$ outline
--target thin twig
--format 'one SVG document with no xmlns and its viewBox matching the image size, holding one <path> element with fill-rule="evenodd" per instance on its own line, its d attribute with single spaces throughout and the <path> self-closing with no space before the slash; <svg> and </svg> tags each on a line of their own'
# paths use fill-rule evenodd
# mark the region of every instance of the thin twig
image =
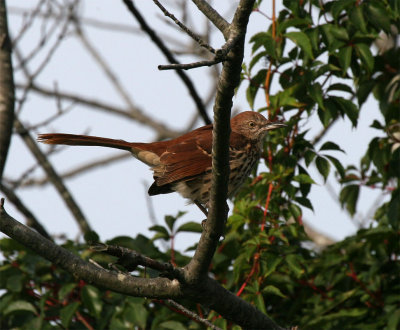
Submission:
<svg viewBox="0 0 400 330">
<path fill-rule="evenodd" d="M 175 70 L 180 69 L 187 70 L 195 68 L 207 66 L 211 66 L 219 63 L 225 60 L 226 59 L 221 58 L 220 59 L 208 60 L 185 64 L 175 64 L 163 65 L 159 65 L 158 68 L 160 70 L 169 70 L 173 69 Z"/>
<path fill-rule="evenodd" d="M 55 90 L 50 89 L 33 83 L 29 86 L 17 83 L 15 88 L 22 89 L 28 88 L 44 96 L 51 97 L 57 97 L 61 99 L 68 100 L 84 105 L 90 108 L 93 108 L 134 120 L 138 122 L 146 125 L 154 129 L 158 134 L 157 139 L 170 138 L 174 138 L 181 134 L 181 132 L 177 132 L 166 127 L 163 123 L 159 122 L 144 114 L 142 110 L 136 107 L 135 108 L 125 109 L 100 101 L 96 99 L 85 98 L 76 94 Z"/>
<path fill-rule="evenodd" d="M 182 312 L 185 315 L 189 317 L 199 323 L 203 324 L 208 327 L 209 327 L 214 330 L 222 330 L 222 329 L 214 325 L 208 320 L 201 317 L 180 304 L 171 299 L 168 299 L 167 302 L 175 308 Z"/>
<path fill-rule="evenodd" d="M 129 271 L 133 271 L 137 266 L 141 266 L 148 267 L 152 269 L 172 275 L 172 277 L 181 277 L 180 272 L 170 263 L 166 263 L 160 262 L 145 256 L 141 254 L 136 251 L 123 247 L 114 245 L 109 245 L 101 243 L 95 243 L 91 245 L 91 249 L 98 252 L 103 252 L 108 254 L 119 258 L 118 263 L 123 266 Z"/>
<path fill-rule="evenodd" d="M 162 6 L 158 0 L 153 0 L 153 1 L 161 10 L 164 14 L 166 16 L 170 18 L 186 33 L 193 39 L 202 47 L 208 50 L 212 53 L 216 54 L 216 50 L 205 42 L 197 35 L 182 23 L 172 14 L 164 7 Z"/>
<path fill-rule="evenodd" d="M 205 66 L 211 66 L 221 62 L 225 61 L 227 57 L 227 55 L 234 45 L 237 40 L 237 37 L 236 39 L 232 38 L 227 41 L 222 48 L 215 51 L 215 56 L 213 60 L 208 60 L 185 64 L 177 64 L 163 65 L 159 65 L 158 68 L 159 70 L 182 69 L 186 70 Z"/>
<path fill-rule="evenodd" d="M 128 153 L 122 153 L 116 155 L 104 157 L 81 165 L 75 168 L 73 168 L 59 175 L 63 179 L 69 179 L 81 174 L 85 172 L 99 167 L 103 168 L 105 165 L 109 165 L 112 163 L 123 160 L 132 158 L 132 155 Z M 26 187 L 30 186 L 35 185 L 41 186 L 50 183 L 49 178 L 47 176 L 40 178 L 27 180 L 19 185 L 22 187 Z"/>
</svg>

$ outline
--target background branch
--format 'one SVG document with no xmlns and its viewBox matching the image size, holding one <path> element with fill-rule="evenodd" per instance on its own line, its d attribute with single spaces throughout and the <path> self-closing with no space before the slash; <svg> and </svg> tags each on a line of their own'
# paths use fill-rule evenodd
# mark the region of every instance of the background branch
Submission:
<svg viewBox="0 0 400 330">
<path fill-rule="evenodd" d="M 73 197 L 65 185 L 48 160 L 46 156 L 42 153 L 37 144 L 23 125 L 17 118 L 15 122 L 15 127 L 17 132 L 23 140 L 31 152 L 43 168 L 49 178 L 59 193 L 60 196 L 66 204 L 73 215 L 83 234 L 90 232 L 91 230 L 90 226 L 83 213 Z"/>
<path fill-rule="evenodd" d="M 126 6 L 131 13 L 136 19 L 139 23 L 142 29 L 148 34 L 151 39 L 157 46 L 166 57 L 170 63 L 179 63 L 167 47 L 150 26 L 149 26 L 144 18 L 137 9 L 131 0 L 123 0 Z M 207 114 L 203 103 L 194 85 L 189 77 L 181 70 L 176 70 L 176 72 L 182 80 L 187 88 L 197 107 L 197 109 L 205 124 L 210 124 L 211 122 Z"/>
<path fill-rule="evenodd" d="M 8 30 L 5 0 L 0 0 L 0 182 L 2 182 L 2 176 L 6 161 L 11 138 L 14 116 L 14 88 L 13 71 L 11 55 L 11 43 Z"/>
</svg>

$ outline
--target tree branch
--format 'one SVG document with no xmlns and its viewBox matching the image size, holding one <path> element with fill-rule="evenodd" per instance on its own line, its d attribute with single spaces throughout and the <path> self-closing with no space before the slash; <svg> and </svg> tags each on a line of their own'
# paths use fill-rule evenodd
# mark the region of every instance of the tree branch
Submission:
<svg viewBox="0 0 400 330">
<path fill-rule="evenodd" d="M 176 298 L 182 296 L 179 282 L 176 280 L 170 280 L 166 278 L 139 278 L 109 271 L 102 268 L 97 267 L 92 264 L 81 259 L 67 250 L 55 244 L 18 222 L 7 214 L 3 206 L 4 200 L 2 198 L 0 208 L 0 230 L 7 235 L 22 244 L 28 247 L 43 257 L 77 277 L 95 285 L 125 294 L 139 297 L 160 298 Z"/>
<path fill-rule="evenodd" d="M 191 283 L 199 283 L 206 275 L 220 237 L 223 233 L 228 211 L 228 207 L 226 202 L 227 192 L 227 187 L 229 176 L 229 149 L 228 151 L 230 132 L 230 113 L 235 89 L 239 83 L 244 50 L 244 43 L 248 20 L 253 8 L 255 0 L 241 0 L 230 28 L 230 33 L 229 40 L 237 40 L 228 55 L 228 59 L 224 63 L 217 87 L 217 93 L 214 108 L 214 121 L 212 155 L 212 171 L 213 175 L 211 192 L 210 193 L 210 205 L 208 218 L 197 248 L 194 256 L 189 264 L 185 267 L 186 275 L 186 280 Z"/>
<path fill-rule="evenodd" d="M 48 239 L 49 240 L 53 241 L 53 240 L 46 230 L 33 214 L 24 204 L 15 193 L 14 191 L 6 186 L 2 183 L 0 183 L 0 189 L 14 205 L 26 218 L 26 222 L 29 227 L 33 228 L 44 237 Z"/>
<path fill-rule="evenodd" d="M 229 292 L 216 281 L 206 276 L 203 282 L 196 286 L 181 283 L 178 279 L 170 279 L 161 277 L 155 278 L 139 278 L 101 268 L 81 259 L 74 254 L 46 239 L 44 237 L 18 222 L 7 214 L 4 208 L 4 199 L 0 200 L 0 231 L 22 244 L 66 271 L 81 279 L 100 287 L 131 296 L 161 299 L 173 299 L 186 298 L 202 304 L 214 310 L 225 318 L 232 321 L 245 328 L 283 330 L 266 316 L 249 303 Z"/>
<path fill-rule="evenodd" d="M 215 54 L 216 53 L 215 49 L 202 40 L 202 39 L 182 23 L 172 14 L 163 6 L 161 4 L 158 0 L 153 0 L 153 1 L 160 9 L 164 14 L 166 16 L 173 20 L 180 28 L 194 40 L 202 47 Z"/>
<path fill-rule="evenodd" d="M 15 127 L 18 133 L 34 156 L 41 165 L 49 178 L 59 193 L 61 197 L 64 201 L 75 218 L 83 234 L 90 232 L 91 230 L 90 226 L 83 213 L 71 194 L 67 188 L 46 157 L 37 145 L 35 141 L 20 121 L 17 118 L 15 122 Z"/>
<path fill-rule="evenodd" d="M 137 9 L 131 0 L 123 0 L 126 6 L 131 13 L 136 19 L 139 23 L 143 31 L 147 33 L 151 39 L 157 46 L 168 60 L 171 63 L 179 63 L 170 51 L 163 42 L 154 31 L 147 23 L 143 17 Z M 176 72 L 182 80 L 186 86 L 197 107 L 199 113 L 203 119 L 206 124 L 212 123 L 207 114 L 203 103 L 194 86 L 192 82 L 185 72 L 181 70 L 176 70 Z"/>
<path fill-rule="evenodd" d="M 203 0 L 192 0 L 193 2 L 198 8 L 214 25 L 216 27 L 221 31 L 224 36 L 226 41 L 228 39 L 230 35 L 229 28 L 229 24 L 215 9 L 211 7 L 207 1 Z"/>
<path fill-rule="evenodd" d="M 13 75 L 11 52 L 12 48 L 8 30 L 6 10 L 5 0 L 0 0 L 0 182 L 2 182 L 2 176 L 4 169 L 12 134 L 13 123 L 14 119 L 14 107 L 15 95 Z"/>
<path fill-rule="evenodd" d="M 51 97 L 57 97 L 61 99 L 76 102 L 91 108 L 95 108 L 106 112 L 134 120 L 138 122 L 146 125 L 154 129 L 159 134 L 158 138 L 173 138 L 178 136 L 180 133 L 168 128 L 163 124 L 154 120 L 142 112 L 142 110 L 136 107 L 126 110 L 110 104 L 93 99 L 85 98 L 75 94 L 66 92 L 61 92 L 57 90 L 53 90 L 33 83 L 29 86 L 17 83 L 15 87 L 23 89 L 28 87 L 32 90 L 44 96 Z"/>
</svg>

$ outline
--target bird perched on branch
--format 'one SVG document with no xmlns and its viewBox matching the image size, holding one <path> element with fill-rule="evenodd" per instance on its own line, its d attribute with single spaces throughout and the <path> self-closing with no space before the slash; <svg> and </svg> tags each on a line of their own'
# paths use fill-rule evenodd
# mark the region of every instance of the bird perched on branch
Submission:
<svg viewBox="0 0 400 330">
<path fill-rule="evenodd" d="M 42 134 L 38 135 L 38 141 L 48 144 L 56 144 L 82 146 L 100 146 L 120 149 L 129 151 L 139 160 L 151 167 L 153 171 L 154 182 L 148 190 L 149 196 L 170 193 L 176 191 L 196 204 L 205 214 L 211 188 L 212 152 L 212 135 L 213 125 L 209 124 L 171 140 L 149 143 L 141 143 L 91 136 L 58 133 Z M 261 156 L 262 148 L 262 143 L 268 131 L 286 126 L 285 124 L 270 121 L 257 112 L 247 111 L 238 114 L 231 119 L 231 131 L 229 149 L 229 157 L 230 173 L 228 185 L 228 197 L 232 197 L 237 191 L 249 175 Z"/>
</svg>

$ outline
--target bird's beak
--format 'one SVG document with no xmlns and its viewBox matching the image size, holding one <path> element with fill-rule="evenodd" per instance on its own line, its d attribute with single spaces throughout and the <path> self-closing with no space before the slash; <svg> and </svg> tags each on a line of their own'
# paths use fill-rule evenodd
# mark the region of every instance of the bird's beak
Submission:
<svg viewBox="0 0 400 330">
<path fill-rule="evenodd" d="M 279 128 L 285 127 L 288 125 L 278 122 L 271 122 L 269 123 L 265 126 L 265 130 L 271 130 Z"/>
</svg>

